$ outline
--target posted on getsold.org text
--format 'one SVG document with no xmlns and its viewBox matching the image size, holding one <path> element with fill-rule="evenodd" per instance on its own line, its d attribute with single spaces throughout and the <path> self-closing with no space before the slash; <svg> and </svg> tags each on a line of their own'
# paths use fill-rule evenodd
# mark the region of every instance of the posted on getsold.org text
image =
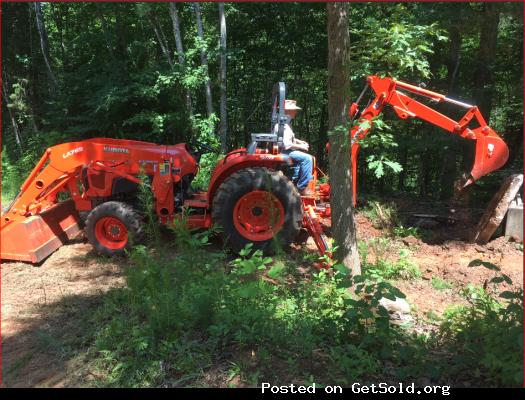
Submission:
<svg viewBox="0 0 525 400">
<path fill-rule="evenodd" d="M 407 384 L 401 383 L 395 384 L 391 384 L 383 382 L 379 383 L 367 384 L 354 383 L 345 387 L 334 385 L 321 385 L 314 383 L 310 385 L 297 385 L 293 384 L 285 385 L 275 385 L 264 381 L 261 386 L 261 390 L 263 394 L 283 394 L 287 393 L 300 394 L 339 394 L 343 393 L 366 394 L 370 393 L 379 394 L 392 394 L 396 393 L 403 394 L 434 394 L 446 396 L 450 395 L 450 386 L 430 385 L 420 387 L 416 387 L 415 383 Z"/>
</svg>

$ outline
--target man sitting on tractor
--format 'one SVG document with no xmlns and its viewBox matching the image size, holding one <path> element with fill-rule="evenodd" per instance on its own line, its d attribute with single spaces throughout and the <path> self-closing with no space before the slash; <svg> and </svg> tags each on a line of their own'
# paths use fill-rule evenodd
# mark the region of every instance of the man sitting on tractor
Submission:
<svg viewBox="0 0 525 400">
<path fill-rule="evenodd" d="M 301 108 L 296 105 L 296 101 L 287 99 L 285 102 L 285 106 L 284 110 L 290 121 L 284 125 L 283 142 L 283 153 L 289 155 L 293 161 L 292 171 L 293 169 L 292 181 L 297 187 L 302 196 L 313 196 L 307 185 L 312 179 L 313 160 L 312 156 L 306 153 L 309 149 L 309 144 L 306 142 L 296 138 L 290 124 L 291 120 L 295 118 L 297 110 L 301 110 Z M 279 127 L 277 123 L 274 127 L 274 133 L 277 133 Z"/>
</svg>

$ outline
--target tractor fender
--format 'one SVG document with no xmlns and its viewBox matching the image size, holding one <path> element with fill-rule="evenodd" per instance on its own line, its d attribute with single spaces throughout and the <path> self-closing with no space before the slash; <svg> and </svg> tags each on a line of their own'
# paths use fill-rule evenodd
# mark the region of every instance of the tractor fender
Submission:
<svg viewBox="0 0 525 400">
<path fill-rule="evenodd" d="M 292 160 L 288 155 L 282 154 L 272 155 L 274 154 L 249 154 L 243 151 L 235 151 L 226 155 L 225 158 L 219 161 L 212 174 L 207 195 L 208 204 L 211 205 L 216 192 L 225 179 L 226 179 L 234 173 L 242 169 L 252 167 L 263 167 L 273 169 L 281 165 L 292 165 Z"/>
</svg>

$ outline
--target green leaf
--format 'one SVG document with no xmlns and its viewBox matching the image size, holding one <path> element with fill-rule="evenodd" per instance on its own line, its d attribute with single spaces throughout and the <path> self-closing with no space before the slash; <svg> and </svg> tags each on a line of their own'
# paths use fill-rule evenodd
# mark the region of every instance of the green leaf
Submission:
<svg viewBox="0 0 525 400">
<path fill-rule="evenodd" d="M 284 270 L 284 265 L 276 265 L 272 267 L 271 267 L 269 271 L 268 272 L 268 276 L 273 279 L 275 279 L 279 278 L 282 274 Z"/>
<path fill-rule="evenodd" d="M 498 296 L 505 299 L 513 299 L 521 297 L 516 293 L 509 291 L 504 291 Z"/>
<path fill-rule="evenodd" d="M 238 295 L 242 298 L 250 298 L 255 297 L 258 293 L 258 286 L 257 282 L 248 282 L 239 287 L 237 290 Z"/>
<path fill-rule="evenodd" d="M 402 171 L 403 169 L 401 165 L 401 164 L 398 163 L 393 161 L 384 161 L 385 164 L 391 168 L 394 173 L 397 173 Z"/>
</svg>

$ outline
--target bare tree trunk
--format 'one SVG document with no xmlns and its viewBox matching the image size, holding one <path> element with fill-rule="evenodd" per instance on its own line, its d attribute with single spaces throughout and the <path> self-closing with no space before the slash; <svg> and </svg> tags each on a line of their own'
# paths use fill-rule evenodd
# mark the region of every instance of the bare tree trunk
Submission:
<svg viewBox="0 0 525 400">
<path fill-rule="evenodd" d="M 447 64 L 447 72 L 449 84 L 448 94 L 450 95 L 454 94 L 455 90 L 457 74 L 458 74 L 461 56 L 461 50 L 462 38 L 461 33 L 457 27 L 452 27 L 449 29 L 450 47 L 449 60 Z"/>
<path fill-rule="evenodd" d="M 226 154 L 228 147 L 228 134 L 227 111 L 227 65 L 226 42 L 227 38 L 226 23 L 224 8 L 224 3 L 219 3 L 218 6 L 219 10 L 220 28 L 220 126 L 221 150 Z"/>
<path fill-rule="evenodd" d="M 213 112 L 213 105 L 211 87 L 208 70 L 208 61 L 206 53 L 203 48 L 201 51 L 201 62 L 204 68 L 207 80 L 206 81 L 206 97 L 207 115 L 210 116 Z M 203 27 L 202 25 L 201 12 L 199 3 L 193 3 L 193 7 L 195 12 L 196 17 L 197 29 L 199 38 L 204 41 Z"/>
<path fill-rule="evenodd" d="M 101 26 L 105 39 L 107 48 L 110 56 L 113 61 L 117 60 L 116 59 L 115 54 L 113 48 L 113 42 L 109 32 L 109 26 L 106 18 L 102 11 L 101 4 L 99 3 L 94 5 L 96 6 L 95 7 L 96 13 L 101 22 Z"/>
<path fill-rule="evenodd" d="M 35 13 L 35 17 L 38 30 L 40 37 L 40 42 L 43 55 L 49 77 L 51 84 L 52 89 L 55 94 L 58 90 L 58 84 L 52 69 L 49 51 L 47 32 L 45 26 L 40 2 L 35 2 L 34 5 Z"/>
<path fill-rule="evenodd" d="M 12 124 L 13 130 L 15 136 L 15 140 L 20 150 L 23 150 L 22 145 L 21 134 L 14 114 L 12 109 L 8 105 L 8 98 L 7 84 L 6 75 L 4 72 L 2 82 L 2 97 L 4 101 L 9 114 L 10 119 Z"/>
<path fill-rule="evenodd" d="M 487 243 L 491 238 L 503 220 L 512 201 L 516 196 L 523 183 L 523 174 L 515 174 L 506 178 L 499 190 L 493 197 L 487 207 L 475 230 L 471 236 L 471 242 L 475 242 L 481 244 Z"/>
<path fill-rule="evenodd" d="M 157 19 L 153 12 L 154 11 L 148 11 L 147 17 L 153 29 L 158 41 L 162 51 L 165 56 L 167 61 L 171 68 L 175 67 L 174 66 L 167 40 Z"/>
<path fill-rule="evenodd" d="M 60 57 L 64 66 L 68 64 L 67 59 L 67 54 L 65 45 L 64 40 L 64 15 L 61 10 L 64 5 L 49 4 L 52 8 L 56 26 L 59 34 L 60 40 L 60 50 L 61 52 Z"/>
<path fill-rule="evenodd" d="M 336 128 L 347 123 L 347 106 L 349 102 L 348 59 L 350 45 L 348 21 L 348 3 L 327 3 L 328 59 L 328 113 L 330 137 L 330 150 L 329 154 L 330 172 L 332 219 L 332 232 L 335 242 L 338 247 L 336 257 L 349 269 L 353 275 L 361 275 L 361 269 L 357 246 L 353 207 L 350 141 L 347 126 L 343 129 Z"/>
<path fill-rule="evenodd" d="M 493 3 L 484 3 L 480 27 L 480 41 L 477 59 L 477 67 L 474 72 L 474 96 L 479 109 L 485 118 L 486 122 L 490 124 L 490 116 L 492 108 L 493 82 L 493 69 L 496 50 L 497 38 L 501 7 L 501 4 Z M 462 161 L 464 170 L 469 170 L 473 163 L 473 157 L 475 153 L 475 142 L 470 141 L 462 141 L 463 157 Z"/>
<path fill-rule="evenodd" d="M 181 66 L 185 66 L 185 58 L 182 41 L 182 38 L 180 30 L 180 25 L 178 15 L 178 13 L 175 2 L 170 2 L 170 15 L 172 22 L 177 52 L 179 63 Z M 186 91 L 186 103 L 190 116 L 193 115 L 193 110 L 191 94 L 188 88 Z"/>
<path fill-rule="evenodd" d="M 327 116 L 327 108 L 326 104 L 322 106 L 321 111 L 319 122 L 318 138 L 318 143 L 316 155 L 317 163 L 319 166 L 323 166 L 323 169 L 325 169 L 326 157 L 326 144 L 328 140 L 327 133 L 327 124 L 326 120 Z"/>
<path fill-rule="evenodd" d="M 454 183 L 457 173 L 457 155 L 458 157 L 456 138 L 452 138 L 451 143 L 447 145 L 447 149 L 442 160 L 442 164 L 440 174 L 440 200 L 450 200 L 454 193 Z M 461 56 L 461 50 L 462 36 L 458 26 L 453 26 L 449 28 L 450 46 L 449 59 L 447 63 L 447 78 L 449 83 L 448 94 L 451 96 L 455 94 L 456 80 L 458 74 Z"/>
<path fill-rule="evenodd" d="M 488 124 L 492 107 L 493 83 L 493 69 L 497 44 L 497 39 L 501 8 L 501 4 L 493 3 L 483 3 L 483 13 L 480 30 L 480 43 L 478 53 L 477 67 L 474 73 L 474 79 L 476 99 L 480 109 Z"/>
</svg>

